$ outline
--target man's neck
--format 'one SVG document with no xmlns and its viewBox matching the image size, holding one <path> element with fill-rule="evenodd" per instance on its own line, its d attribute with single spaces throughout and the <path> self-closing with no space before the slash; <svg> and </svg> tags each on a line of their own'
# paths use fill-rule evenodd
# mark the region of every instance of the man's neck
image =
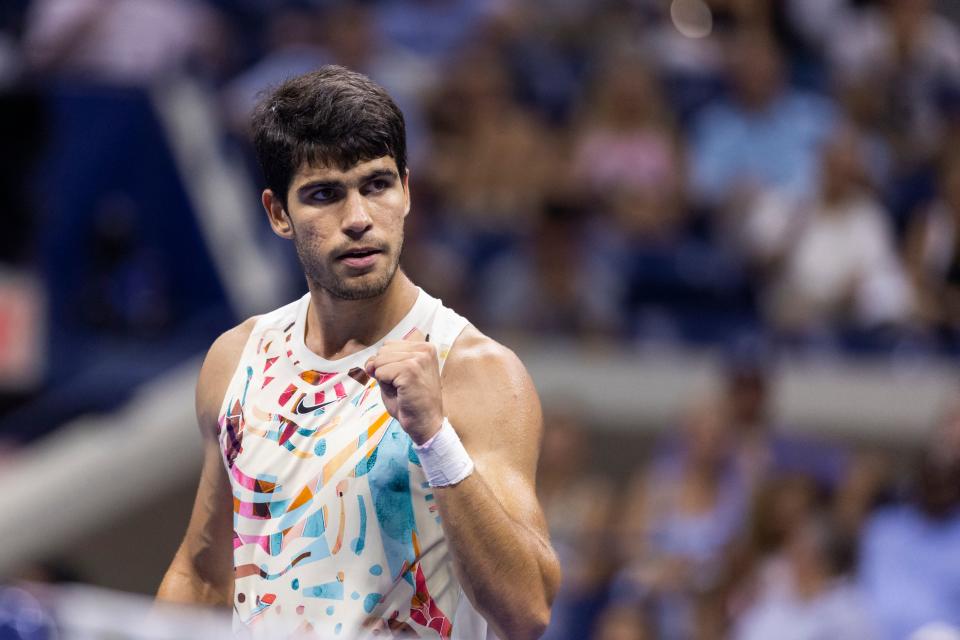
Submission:
<svg viewBox="0 0 960 640">
<path fill-rule="evenodd" d="M 310 285 L 310 304 L 306 315 L 305 344 L 308 349 L 326 359 L 336 360 L 358 352 L 381 339 L 411 310 L 417 298 L 418 289 L 399 269 L 388 287 L 380 296 L 357 300 L 346 300 L 335 297 L 325 290 Z"/>
</svg>

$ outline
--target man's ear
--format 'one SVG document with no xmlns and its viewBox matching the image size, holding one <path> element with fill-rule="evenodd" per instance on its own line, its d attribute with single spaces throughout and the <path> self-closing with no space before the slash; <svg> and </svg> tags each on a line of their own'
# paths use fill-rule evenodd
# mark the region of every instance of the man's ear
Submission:
<svg viewBox="0 0 960 640">
<path fill-rule="evenodd" d="M 274 233 L 279 236 L 286 239 L 292 239 L 293 235 L 293 228 L 289 217 L 281 200 L 274 193 L 271 189 L 265 189 L 262 193 L 262 204 L 267 214 L 270 225 Z"/>
<path fill-rule="evenodd" d="M 409 168 L 406 168 L 402 180 L 403 188 L 405 195 L 406 200 L 404 210 L 404 218 L 408 215 L 411 207 L 411 196 L 409 186 L 409 178 L 410 172 Z"/>
</svg>

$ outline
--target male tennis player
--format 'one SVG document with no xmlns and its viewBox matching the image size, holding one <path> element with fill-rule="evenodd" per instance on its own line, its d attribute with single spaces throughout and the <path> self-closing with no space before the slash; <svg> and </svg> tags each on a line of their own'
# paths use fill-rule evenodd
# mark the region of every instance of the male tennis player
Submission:
<svg viewBox="0 0 960 640">
<path fill-rule="evenodd" d="M 261 199 L 274 232 L 294 242 L 310 291 L 300 299 L 232 328 L 214 342 L 203 364 L 197 387 L 197 414 L 205 446 L 205 462 L 187 534 L 159 588 L 160 600 L 232 605 L 235 625 L 263 637 L 344 637 L 537 638 L 547 625 L 560 574 L 533 486 L 542 422 L 537 392 L 519 359 L 414 284 L 398 267 L 410 200 L 403 115 L 384 90 L 364 76 L 334 65 L 285 82 L 262 101 L 254 115 L 255 146 L 267 183 Z"/>
</svg>

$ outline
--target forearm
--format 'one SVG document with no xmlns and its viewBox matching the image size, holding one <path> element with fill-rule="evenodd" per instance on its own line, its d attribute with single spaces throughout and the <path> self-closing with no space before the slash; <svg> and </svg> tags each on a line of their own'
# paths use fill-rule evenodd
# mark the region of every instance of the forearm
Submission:
<svg viewBox="0 0 960 640">
<path fill-rule="evenodd" d="M 559 581 L 555 557 L 548 543 L 535 532 L 512 519 L 498 501 L 479 471 L 475 472 L 456 486 L 437 488 L 435 493 L 445 534 L 464 587 L 474 603 L 504 640 L 536 638 L 542 634 L 549 620 L 550 606 Z"/>
</svg>

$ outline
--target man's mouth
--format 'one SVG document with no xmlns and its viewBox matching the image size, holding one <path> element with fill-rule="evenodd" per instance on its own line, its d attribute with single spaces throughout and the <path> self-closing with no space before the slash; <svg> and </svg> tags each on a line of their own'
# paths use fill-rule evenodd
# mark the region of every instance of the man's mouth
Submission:
<svg viewBox="0 0 960 640">
<path fill-rule="evenodd" d="M 356 268 L 361 268 L 371 266 L 376 259 L 376 256 L 383 252 L 379 249 L 371 247 L 358 247 L 360 248 L 351 249 L 340 254 L 336 259 L 342 262 L 348 266 Z"/>
</svg>

